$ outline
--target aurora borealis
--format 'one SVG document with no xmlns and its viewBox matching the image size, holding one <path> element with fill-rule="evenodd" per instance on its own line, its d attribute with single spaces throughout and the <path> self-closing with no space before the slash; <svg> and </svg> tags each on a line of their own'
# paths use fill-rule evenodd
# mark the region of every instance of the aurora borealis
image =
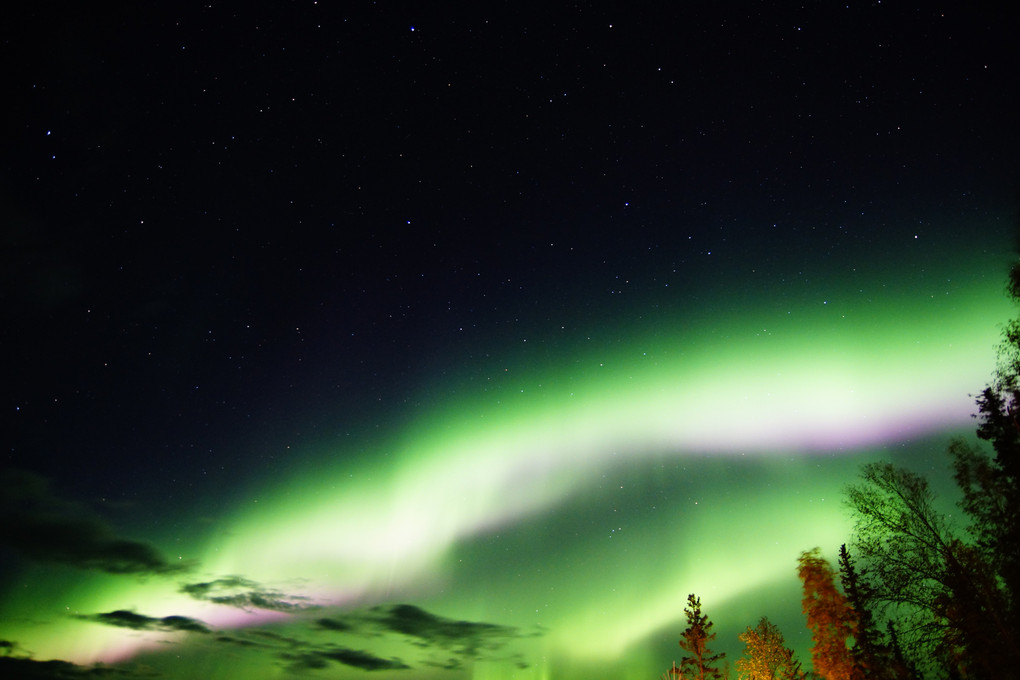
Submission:
<svg viewBox="0 0 1020 680">
<path fill-rule="evenodd" d="M 27 65 L 7 83 L 15 101 L 6 184 L 4 432 L 11 438 L 0 475 L 0 663 L 35 677 L 218 678 L 657 679 L 676 657 L 687 593 L 699 594 L 731 664 L 740 656 L 739 633 L 766 614 L 807 662 L 795 558 L 817 545 L 830 559 L 852 530 L 841 493 L 865 461 L 888 459 L 924 473 L 948 491 L 945 449 L 951 437 L 973 435 L 973 396 L 991 376 L 1003 324 L 1016 313 L 1003 292 L 1011 245 L 1010 163 L 1017 149 L 1000 24 L 980 15 L 863 7 L 647 13 L 580 6 L 535 16 L 516 6 L 442 12 L 368 3 L 337 9 L 301 2 L 283 10 L 258 3 L 241 11 L 215 7 L 63 17 L 53 26 L 28 14 L 5 54 Z"/>
<path fill-rule="evenodd" d="M 771 347 L 759 329 L 767 320 L 753 317 L 745 325 L 721 322 L 731 341 L 722 346 L 707 337 L 672 353 L 660 338 L 638 339 L 613 354 L 582 358 L 573 370 L 520 376 L 514 391 L 494 399 L 482 393 L 438 407 L 358 459 L 311 445 L 293 472 L 260 487 L 213 522 L 199 522 L 186 543 L 154 541 L 154 547 L 183 568 L 141 578 L 44 564 L 17 576 L 5 599 L 4 636 L 42 655 L 84 663 L 138 660 L 169 674 L 278 674 L 337 644 L 418 668 L 447 664 L 483 677 L 538 677 L 608 666 L 635 677 L 655 670 L 658 657 L 670 655 L 678 614 L 676 605 L 690 589 L 701 593 L 723 630 L 737 630 L 765 610 L 797 637 L 797 587 L 791 559 L 806 545 L 839 546 L 849 530 L 839 491 L 862 461 L 885 455 L 908 461 L 928 459 L 948 435 L 966 429 L 972 409 L 966 383 L 992 363 L 1000 319 L 1010 312 L 998 284 L 982 274 L 995 257 L 948 292 L 890 306 L 888 315 L 868 312 L 882 305 L 845 306 L 840 312 L 797 310 L 804 323 L 775 319 L 785 338 Z M 497 627 L 491 639 L 470 630 L 416 643 L 414 636 L 381 630 L 372 609 L 406 601 L 454 621 Z M 124 627 L 100 618 L 127 611 L 147 619 Z M 169 617 L 184 617 L 203 630 L 160 625 Z M 904 399 L 897 385 L 914 385 L 912 398 Z M 325 619 L 345 622 L 335 630 L 321 626 Z"/>
</svg>

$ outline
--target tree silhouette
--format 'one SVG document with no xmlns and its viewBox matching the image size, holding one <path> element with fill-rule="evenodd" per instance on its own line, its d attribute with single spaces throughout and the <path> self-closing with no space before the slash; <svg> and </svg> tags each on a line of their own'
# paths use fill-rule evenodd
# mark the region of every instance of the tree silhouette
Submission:
<svg viewBox="0 0 1020 680">
<path fill-rule="evenodd" d="M 870 583 L 865 572 L 859 572 L 845 544 L 840 547 L 838 562 L 841 584 L 846 598 L 857 617 L 857 626 L 854 645 L 852 652 L 854 659 L 864 678 L 871 680 L 915 680 L 919 676 L 906 658 L 898 644 L 897 637 L 891 622 L 887 622 L 888 641 L 878 627 L 878 623 L 874 614 L 876 599 L 874 586 Z"/>
<path fill-rule="evenodd" d="M 979 426 L 976 435 L 992 445 L 993 455 L 989 456 L 958 439 L 949 447 L 955 479 L 963 494 L 960 505 L 971 520 L 970 530 L 976 540 L 976 546 L 994 569 L 1007 593 L 1008 610 L 1004 614 L 1011 630 L 1020 630 L 1020 483 L 1020 318 L 1015 318 L 1006 325 L 998 354 L 998 362 L 993 379 L 977 397 Z M 1009 272 L 1007 291 L 1015 302 L 1020 302 L 1020 258 L 1016 258 Z M 1016 255 L 1020 255 L 1020 216 L 1016 221 Z"/>
<path fill-rule="evenodd" d="M 865 678 L 889 678 L 888 672 L 887 650 L 882 643 L 881 635 L 877 629 L 872 610 L 873 590 L 858 571 L 844 543 L 840 547 L 838 561 L 841 585 L 847 601 L 856 614 L 857 624 L 855 635 L 855 644 L 852 652 L 856 663 Z"/>
<path fill-rule="evenodd" d="M 686 653 L 681 659 L 679 669 L 683 680 L 705 680 L 709 678 L 723 678 L 723 672 L 715 665 L 726 655 L 723 653 L 713 654 L 707 644 L 716 638 L 716 633 L 711 632 L 714 625 L 707 616 L 702 614 L 700 599 L 693 594 L 689 594 L 685 613 L 688 624 L 679 641 L 679 645 Z"/>
<path fill-rule="evenodd" d="M 962 541 L 934 505 L 935 498 L 924 477 L 884 462 L 863 466 L 860 483 L 847 488 L 847 501 L 856 514 L 855 546 L 873 574 L 873 601 L 899 617 L 907 642 L 919 656 L 956 669 L 966 677 L 1008 677 L 1020 664 L 1014 632 L 1008 621 L 1005 594 L 999 585 L 993 565 L 989 564 L 982 551 Z"/>
<path fill-rule="evenodd" d="M 745 645 L 744 656 L 735 663 L 741 680 L 801 680 L 804 676 L 799 663 L 794 660 L 792 650 L 787 647 L 780 629 L 763 616 L 754 628 L 749 627 L 738 637 Z"/>
<path fill-rule="evenodd" d="M 892 621 L 887 621 L 887 630 L 889 641 L 888 645 L 889 655 L 889 675 L 897 680 L 918 680 L 922 677 L 914 662 L 906 657 L 899 642 L 898 635 L 895 625 Z"/>
</svg>

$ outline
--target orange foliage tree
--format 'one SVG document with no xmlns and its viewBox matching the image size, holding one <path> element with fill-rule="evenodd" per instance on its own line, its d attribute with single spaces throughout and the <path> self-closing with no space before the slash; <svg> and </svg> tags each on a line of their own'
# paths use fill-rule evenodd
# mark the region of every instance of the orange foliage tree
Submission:
<svg viewBox="0 0 1020 680">
<path fill-rule="evenodd" d="M 794 660 L 793 651 L 786 646 L 784 637 L 778 627 L 769 621 L 767 617 L 762 617 L 755 628 L 750 627 L 738 637 L 745 645 L 744 656 L 735 663 L 741 680 L 802 680 L 804 676 L 800 668 L 800 663 Z"/>
<path fill-rule="evenodd" d="M 858 623 L 856 614 L 836 585 L 834 571 L 828 562 L 819 555 L 819 548 L 802 553 L 799 559 L 798 573 L 803 585 L 802 605 L 814 644 L 811 650 L 814 672 L 827 680 L 862 680 L 863 675 L 855 663 L 850 643 L 855 637 Z"/>
</svg>

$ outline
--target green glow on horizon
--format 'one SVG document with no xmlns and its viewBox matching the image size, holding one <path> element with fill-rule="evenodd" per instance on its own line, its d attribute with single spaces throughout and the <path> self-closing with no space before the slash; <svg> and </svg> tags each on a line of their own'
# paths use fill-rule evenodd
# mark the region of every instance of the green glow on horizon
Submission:
<svg viewBox="0 0 1020 680">
<path fill-rule="evenodd" d="M 21 646 L 32 651 L 36 657 L 69 659 L 77 663 L 93 663 L 100 660 L 126 658 L 142 649 L 155 647 L 159 640 L 170 638 L 181 639 L 182 635 L 133 631 L 127 636 L 125 630 L 80 620 L 75 617 L 122 609 L 137 609 L 151 616 L 166 616 L 179 614 L 181 599 L 174 584 L 161 579 L 134 580 L 107 574 L 89 574 L 85 580 L 74 570 L 62 567 L 41 568 L 24 587 L 10 592 L 4 602 L 5 621 L 10 622 L 26 621 L 16 628 L 16 634 L 7 631 L 7 625 L 0 629 L 0 637 L 15 638 Z M 53 618 L 41 623 L 41 609 Z"/>
</svg>

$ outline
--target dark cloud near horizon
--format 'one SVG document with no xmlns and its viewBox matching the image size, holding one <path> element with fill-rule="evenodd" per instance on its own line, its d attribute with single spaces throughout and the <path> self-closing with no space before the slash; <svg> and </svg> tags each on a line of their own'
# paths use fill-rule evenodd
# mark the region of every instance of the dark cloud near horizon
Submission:
<svg viewBox="0 0 1020 680">
<path fill-rule="evenodd" d="M 150 617 L 127 610 L 117 610 L 111 612 L 89 615 L 80 615 L 75 618 L 109 625 L 143 631 L 180 632 L 192 632 L 206 634 L 211 632 L 207 626 L 199 620 L 184 616 Z"/>
<path fill-rule="evenodd" d="M 295 658 L 305 654 L 312 654 L 316 649 L 316 645 L 310 641 L 291 636 L 282 635 L 274 631 L 258 628 L 242 628 L 219 634 L 214 638 L 214 642 L 232 645 L 242 648 L 267 652 L 273 654 L 278 658 Z"/>
<path fill-rule="evenodd" d="M 290 636 L 283 635 L 272 630 L 260 629 L 252 629 L 251 635 L 276 642 L 283 643 L 292 647 L 298 647 L 307 643 L 303 640 Z"/>
<path fill-rule="evenodd" d="M 139 680 L 157 677 L 159 675 L 150 669 L 140 668 L 123 668 L 107 666 L 80 666 L 69 662 L 58 660 L 39 661 L 29 658 L 0 656 L 0 677 L 23 680 L 97 680 L 105 678 L 122 678 L 128 680 Z"/>
<path fill-rule="evenodd" d="M 277 659 L 283 662 L 288 670 L 298 672 L 324 669 L 335 663 L 366 671 L 401 670 L 412 668 L 397 657 L 386 658 L 362 649 L 354 649 L 346 646 L 331 644 L 324 645 L 292 636 L 283 635 L 267 629 L 240 630 L 229 636 L 223 635 L 217 637 L 215 641 L 240 647 L 261 649 L 274 653 Z M 320 619 L 315 622 L 316 628 L 333 632 L 355 630 L 351 627 L 331 619 Z"/>
<path fill-rule="evenodd" d="M 442 670 L 455 671 L 463 670 L 464 666 L 463 662 L 461 659 L 454 657 L 450 657 L 444 661 L 426 661 L 424 665 Z"/>
<path fill-rule="evenodd" d="M 409 669 L 410 667 L 397 658 L 385 659 L 363 651 L 344 648 L 334 648 L 327 651 L 319 652 L 320 656 L 345 665 L 369 671 L 386 670 Z"/>
<path fill-rule="evenodd" d="M 286 636 L 268 627 L 241 629 L 214 638 L 216 642 L 265 652 L 273 655 L 289 670 L 294 672 L 320 670 L 338 664 L 368 671 L 426 668 L 462 670 L 471 662 L 483 658 L 490 660 L 512 640 L 532 636 L 510 626 L 444 618 L 413 605 L 400 604 L 359 611 L 352 611 L 306 620 L 310 638 L 288 626 Z M 386 657 L 375 653 L 370 640 L 354 646 L 349 638 L 356 637 L 378 640 L 400 635 L 408 645 L 420 651 L 411 658 Z M 518 653 L 501 657 L 509 660 L 521 669 L 529 666 Z M 192 588 L 198 592 L 203 592 L 203 588 Z M 234 579 L 239 582 L 250 583 L 241 579 Z"/>
<path fill-rule="evenodd" d="M 397 658 L 383 658 L 362 650 L 358 650 L 341 647 L 328 647 L 298 654 L 286 654 L 281 657 L 289 661 L 290 670 L 319 670 L 327 667 L 332 662 L 367 671 L 394 670 L 408 670 L 412 668 Z"/>
<path fill-rule="evenodd" d="M 258 646 L 256 642 L 240 638 L 227 635 L 219 635 L 214 639 L 219 642 L 236 645 L 242 647 L 254 647 Z"/>
<path fill-rule="evenodd" d="M 371 609 L 372 613 L 376 615 L 374 619 L 384 630 L 414 638 L 419 646 L 426 647 L 434 646 L 453 651 L 469 658 L 476 658 L 481 650 L 496 650 L 504 646 L 509 640 L 522 637 L 516 628 L 495 624 L 448 619 L 433 614 L 413 605 L 401 604 L 388 607 Z"/>
<path fill-rule="evenodd" d="M 328 618 L 324 617 L 316 620 L 315 623 L 321 629 L 336 632 L 347 632 L 355 630 L 352 625 L 346 622 L 333 618 Z"/>
<path fill-rule="evenodd" d="M 157 549 L 146 543 L 116 537 L 111 529 L 98 518 L 87 516 L 83 509 L 52 494 L 45 479 L 32 473 L 14 470 L 4 470 L 0 475 L 0 543 L 6 545 L 31 560 L 63 564 L 85 570 L 96 570 L 112 574 L 163 575 L 187 572 L 194 566 L 190 563 L 170 563 Z"/>
<path fill-rule="evenodd" d="M 190 644 L 201 644 L 202 638 L 214 645 L 228 645 L 239 654 L 265 654 L 291 672 L 323 670 L 338 665 L 370 672 L 426 668 L 461 671 L 480 658 L 493 659 L 492 655 L 513 639 L 527 637 L 511 626 L 444 618 L 411 604 L 399 604 L 326 617 L 290 619 L 298 628 L 287 626 L 285 635 L 269 626 L 223 631 L 213 630 L 200 620 L 183 616 L 150 617 L 131 610 L 123 609 L 73 617 L 80 620 L 137 631 L 178 632 L 197 633 L 207 637 L 195 637 Z M 203 583 L 185 584 L 180 590 L 201 600 L 214 601 L 213 597 L 234 597 L 225 595 L 210 595 L 234 588 L 247 588 L 254 592 L 267 592 L 252 581 L 237 576 Z M 65 678 L 108 677 L 104 675 L 88 675 L 91 669 L 56 660 L 51 666 L 27 666 L 26 674 L 16 673 L 10 677 Z M 422 651 L 410 655 L 417 658 L 379 655 L 372 648 L 371 642 L 354 646 L 342 637 L 359 636 L 376 640 L 400 635 L 409 646 Z M 0 653 L 7 659 L 16 648 L 16 643 L 0 640 Z M 143 678 L 135 671 L 110 671 L 109 677 Z M 520 668 L 528 667 L 518 654 L 511 654 L 508 658 Z"/>
<path fill-rule="evenodd" d="M 0 541 L 32 560 L 60 563 L 86 570 L 97 570 L 112 574 L 164 575 L 187 572 L 193 567 L 190 563 L 171 564 L 154 548 L 147 543 L 115 538 L 106 526 L 95 520 L 53 516 L 33 516 L 22 512 L 0 517 Z"/>
<path fill-rule="evenodd" d="M 239 608 L 245 610 L 258 609 L 282 612 L 291 612 L 306 609 L 310 606 L 306 597 L 290 595 L 265 587 L 251 580 L 236 576 L 232 576 L 205 582 L 184 584 L 180 588 L 180 592 L 188 595 L 195 599 Z"/>
</svg>

